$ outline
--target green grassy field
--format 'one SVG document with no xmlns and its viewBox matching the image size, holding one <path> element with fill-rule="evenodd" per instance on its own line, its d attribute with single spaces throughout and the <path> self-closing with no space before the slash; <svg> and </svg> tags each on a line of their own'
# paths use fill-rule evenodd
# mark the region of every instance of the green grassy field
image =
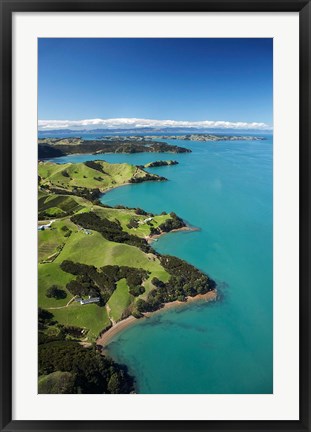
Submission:
<svg viewBox="0 0 311 432">
<path fill-rule="evenodd" d="M 88 330 L 87 337 L 88 340 L 95 340 L 99 335 L 102 330 L 110 325 L 110 320 L 109 320 L 107 311 L 105 307 L 101 307 L 96 304 L 90 304 L 82 305 L 79 303 L 74 302 L 69 306 L 64 308 L 51 311 L 58 322 L 66 326 L 76 326 Z"/>
<path fill-rule="evenodd" d="M 63 272 L 57 263 L 50 263 L 48 264 L 38 264 L 38 303 L 41 308 L 47 309 L 56 307 L 60 307 L 66 305 L 73 296 L 66 288 L 67 283 L 76 277 L 66 272 Z M 47 298 L 46 293 L 47 289 L 53 285 L 57 285 L 67 293 L 67 297 L 65 299 L 61 299 Z"/>
<path fill-rule="evenodd" d="M 61 195 L 49 194 L 45 192 L 41 191 L 38 202 L 38 206 L 39 218 L 41 219 L 45 217 L 61 217 L 65 216 L 70 213 L 75 213 L 82 209 L 82 208 L 86 206 L 80 204 L 76 198 L 72 196 L 65 195 Z"/>
<path fill-rule="evenodd" d="M 71 392 L 72 387 L 74 382 L 74 377 L 72 373 L 66 372 L 57 371 L 50 374 L 39 377 L 38 384 L 38 394 L 49 394 L 54 393 L 58 394 Z"/>
<path fill-rule="evenodd" d="M 59 195 L 42 190 L 39 185 L 38 204 L 39 214 L 46 214 L 43 224 L 55 219 L 50 228 L 43 231 L 38 231 L 38 281 L 39 285 L 38 296 L 38 303 L 40 307 L 51 312 L 58 323 L 67 326 L 76 326 L 87 330 L 86 337 L 93 342 L 103 329 L 111 325 L 107 309 L 113 322 L 120 320 L 123 312 L 128 306 L 136 300 L 130 293 L 125 279 L 118 281 L 117 286 L 107 303 L 107 307 L 96 304 L 82 305 L 78 302 L 72 302 L 67 306 L 73 295 L 67 290 L 66 285 L 77 277 L 61 270 L 60 265 L 63 261 L 68 260 L 78 263 L 92 265 L 98 268 L 108 265 L 126 266 L 145 269 L 150 272 L 149 277 L 142 283 L 147 291 L 138 298 L 145 298 L 150 290 L 154 288 L 151 282 L 152 278 L 156 277 L 164 282 L 168 281 L 170 276 L 161 265 L 156 255 L 144 252 L 137 247 L 126 244 L 109 241 L 96 231 L 82 229 L 70 221 L 71 214 L 93 211 L 102 218 L 106 218 L 112 221 L 118 220 L 123 230 L 131 234 L 141 237 L 149 236 L 151 227 L 157 227 L 171 217 L 165 214 L 152 216 L 151 226 L 147 222 L 149 215 L 136 215 L 135 209 L 127 209 L 107 208 L 96 205 L 84 198 L 71 195 Z M 100 166 L 104 174 L 82 163 L 60 165 L 48 162 L 39 162 L 39 174 L 41 178 L 41 185 L 51 185 L 70 189 L 75 186 L 91 188 L 98 187 L 103 189 L 125 183 L 134 176 L 144 176 L 145 172 L 133 166 L 126 164 L 111 164 L 101 161 Z M 52 285 L 56 285 L 67 293 L 67 297 L 63 299 L 48 298 L 45 293 Z M 57 334 L 58 329 L 56 323 L 45 331 L 50 334 Z M 104 178 L 100 187 L 94 176 Z M 136 227 L 129 227 L 128 224 L 135 219 Z"/>
<path fill-rule="evenodd" d="M 136 247 L 125 244 L 117 243 L 106 240 L 102 235 L 97 232 L 92 231 L 91 235 L 87 235 L 82 231 L 78 231 L 72 233 L 60 253 L 53 262 L 59 264 L 65 260 L 69 260 L 99 267 L 107 265 L 112 265 L 127 266 L 146 269 L 152 273 L 151 277 L 156 276 L 162 280 L 166 281 L 169 276 L 160 264 L 156 256 L 152 254 L 147 254 Z"/>
<path fill-rule="evenodd" d="M 73 232 L 77 232 L 77 228 L 68 218 L 63 220 L 57 220 L 52 224 L 51 228 L 43 231 L 38 231 L 38 258 L 40 263 L 46 260 L 50 260 L 52 261 L 56 258 L 52 256 L 60 251 L 60 249 L 68 240 L 70 238 L 65 236 L 68 235 L 69 231 Z M 64 230 L 66 226 L 67 231 Z"/>
<path fill-rule="evenodd" d="M 114 220 L 116 219 L 120 221 L 123 230 L 130 233 L 143 238 L 150 235 L 150 230 L 151 226 L 158 228 L 160 224 L 161 224 L 172 217 L 168 214 L 164 215 L 158 215 L 152 216 L 152 220 L 149 222 L 153 225 L 150 226 L 144 221 L 150 217 L 147 215 L 136 215 L 134 210 L 122 209 L 113 209 L 98 207 L 94 207 L 95 213 L 110 220 Z M 139 224 L 137 228 L 129 228 L 128 225 L 131 219 L 135 219 Z"/>
<path fill-rule="evenodd" d="M 127 287 L 126 279 L 122 279 L 117 282 L 117 287 L 116 289 L 110 298 L 108 302 L 108 306 L 110 310 L 110 316 L 116 322 L 120 320 L 123 312 L 133 301 L 133 296 L 129 292 L 128 285 Z"/>
<path fill-rule="evenodd" d="M 82 187 L 90 189 L 94 189 L 98 188 L 102 191 L 127 183 L 133 178 L 143 178 L 150 175 L 143 170 L 135 166 L 124 163 L 122 164 L 110 164 L 104 161 L 96 161 L 96 163 L 101 170 L 98 170 L 88 166 L 83 163 L 78 163 L 74 164 L 70 163 L 64 164 L 56 164 L 52 162 L 40 162 L 39 165 L 38 171 L 40 178 L 39 185 L 61 188 L 65 190 L 71 190 L 76 187 Z M 155 180 L 159 177 L 154 175 L 153 175 Z"/>
<path fill-rule="evenodd" d="M 149 278 L 144 283 L 146 292 L 140 297 L 144 298 L 152 288 L 151 279 L 156 277 L 165 282 L 169 279 L 169 275 L 164 269 L 155 255 L 145 253 L 133 246 L 111 242 L 105 239 L 97 232 L 87 235 L 81 231 L 74 231 L 67 240 L 62 250 L 53 263 L 39 264 L 39 306 L 52 312 L 56 320 L 61 324 L 82 327 L 90 330 L 87 336 L 91 341 L 110 323 L 106 309 L 95 304 L 83 305 L 73 302 L 68 307 L 64 307 L 72 297 L 66 288 L 67 283 L 76 277 L 61 270 L 60 265 L 65 259 L 89 265 L 94 265 L 98 268 L 105 265 L 115 265 L 142 268 L 150 272 Z M 108 302 L 113 320 L 118 321 L 121 317 L 123 311 L 131 302 L 133 298 L 128 292 L 125 279 L 118 282 L 117 287 Z M 46 289 L 55 284 L 68 293 L 65 299 L 58 300 L 46 297 Z M 59 310 L 54 308 L 63 307 Z"/>
<path fill-rule="evenodd" d="M 87 336 L 89 340 L 94 340 L 103 329 L 110 324 L 106 309 L 95 304 L 84 305 L 74 302 L 67 307 L 65 306 L 73 296 L 66 288 L 67 283 L 76 277 L 61 270 L 60 265 L 65 259 L 89 265 L 94 265 L 98 268 L 105 265 L 114 265 L 136 267 L 150 271 L 150 276 L 144 283 L 146 291 L 141 297 L 145 297 L 152 287 L 151 278 L 156 277 L 164 281 L 169 280 L 169 275 L 163 268 L 155 255 L 145 253 L 133 246 L 111 242 L 105 239 L 97 231 L 87 236 L 83 231 L 75 229 L 67 240 L 62 250 L 52 263 L 40 264 L 38 268 L 39 288 L 39 306 L 52 312 L 58 322 L 66 326 L 78 326 L 89 330 Z M 109 300 L 108 304 L 111 310 L 111 316 L 115 322 L 120 320 L 123 310 L 133 301 L 133 297 L 129 294 L 125 279 L 117 283 L 117 288 Z M 67 292 L 67 298 L 59 300 L 45 296 L 47 290 L 51 285 L 56 285 Z M 62 232 L 60 226 L 68 223 L 67 219 L 59 222 L 56 230 L 43 231 L 44 236 L 41 240 L 41 246 L 50 242 L 54 235 L 60 236 Z M 60 309 L 54 308 L 64 307 Z"/>
</svg>

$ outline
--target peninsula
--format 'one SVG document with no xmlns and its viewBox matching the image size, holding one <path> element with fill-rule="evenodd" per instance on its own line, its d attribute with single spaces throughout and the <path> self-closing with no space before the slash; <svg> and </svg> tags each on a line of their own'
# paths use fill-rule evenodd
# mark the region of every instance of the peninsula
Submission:
<svg viewBox="0 0 311 432">
<path fill-rule="evenodd" d="M 152 153 L 189 153 L 192 151 L 184 147 L 170 145 L 164 142 L 149 139 L 145 139 L 145 137 L 108 137 L 98 140 L 85 140 L 81 138 L 75 138 L 70 137 L 66 138 L 38 138 L 38 155 L 39 159 L 58 157 L 73 154 L 92 154 L 115 153 L 139 153 L 143 152 Z"/>
<path fill-rule="evenodd" d="M 98 200 L 101 194 L 116 187 L 128 184 L 149 181 L 166 181 L 166 178 L 158 175 L 146 172 L 143 168 L 127 164 L 110 164 L 101 160 L 96 161 L 87 161 L 83 163 L 77 163 L 57 164 L 53 162 L 39 162 L 38 169 L 38 178 L 40 189 L 46 192 L 64 195 L 72 195 L 82 197 L 92 201 Z M 49 216 L 53 216 L 50 209 Z M 39 218 L 41 217 L 39 211 Z"/>
<path fill-rule="evenodd" d="M 117 363 L 107 359 L 97 360 L 90 351 L 80 347 L 95 344 L 106 344 L 111 336 L 128 324 L 169 304 L 181 304 L 195 297 L 215 299 L 215 282 L 201 271 L 179 258 L 157 253 L 150 243 L 154 238 L 172 231 L 190 229 L 182 219 L 173 212 L 169 213 L 154 214 L 139 208 L 130 208 L 123 206 L 110 207 L 101 203 L 100 195 L 114 188 L 127 184 L 148 181 L 164 181 L 165 179 L 136 166 L 127 164 L 112 164 L 99 160 L 80 163 L 57 164 L 52 162 L 38 162 L 38 256 L 39 308 L 39 393 L 100 392 L 104 387 L 108 393 L 129 393 L 135 388 L 132 379 Z M 107 380 L 99 382 L 91 386 L 87 383 L 79 385 L 77 379 L 63 363 L 62 356 L 65 352 L 70 359 L 86 356 L 86 370 L 79 379 L 83 380 L 87 373 L 89 361 L 100 361 L 99 367 L 112 371 Z"/>
<path fill-rule="evenodd" d="M 132 209 L 121 206 L 111 207 L 103 204 L 99 201 L 97 190 L 104 192 L 127 183 L 136 175 L 142 181 L 159 180 L 159 176 L 150 174 L 134 166 L 126 164 L 110 164 L 100 161 L 61 165 L 49 162 L 39 162 L 39 199 L 38 203 L 39 215 L 39 306 L 53 314 L 53 331 L 59 333 L 59 324 L 63 332 L 74 327 L 84 341 L 94 341 L 101 332 L 130 315 L 140 318 L 146 312 L 151 312 L 160 308 L 166 303 L 174 301 L 186 301 L 187 297 L 207 293 L 215 288 L 214 282 L 207 276 L 179 258 L 159 255 L 150 244 L 150 239 L 172 231 L 189 229 L 183 220 L 173 212 L 156 215 L 139 208 Z M 97 298 L 85 307 L 81 307 L 81 301 Z M 98 182 L 99 186 L 94 194 L 94 187 Z"/>
</svg>

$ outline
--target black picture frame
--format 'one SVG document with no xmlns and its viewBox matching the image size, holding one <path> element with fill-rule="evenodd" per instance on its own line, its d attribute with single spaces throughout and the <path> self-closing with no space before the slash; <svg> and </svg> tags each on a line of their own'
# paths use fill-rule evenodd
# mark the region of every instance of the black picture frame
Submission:
<svg viewBox="0 0 311 432">
<path fill-rule="evenodd" d="M 95 0 L 91 1 L 79 0 L 70 1 L 30 0 L 0 0 L 1 15 L 1 103 L 0 128 L 1 132 L 0 155 L 1 170 L 0 231 L 1 250 L 0 255 L 0 275 L 1 279 L 0 300 L 1 315 L 0 374 L 0 421 L 1 431 L 134 431 L 223 431 L 311 431 L 310 414 L 311 403 L 310 398 L 311 383 L 310 378 L 310 316 L 311 312 L 310 297 L 310 171 L 310 139 L 311 135 L 310 116 L 311 87 L 310 83 L 311 71 L 310 39 L 311 11 L 310 1 L 302 0 L 180 0 L 159 1 L 151 0 Z M 12 318 L 12 222 L 12 16 L 14 12 L 95 12 L 98 11 L 128 12 L 126 11 L 158 12 L 299 12 L 300 39 L 299 43 L 300 63 L 300 140 L 299 148 L 300 174 L 300 229 L 300 292 L 299 296 L 300 310 L 299 320 L 300 328 L 300 370 L 300 420 L 294 421 L 137 421 L 12 421 Z"/>
</svg>

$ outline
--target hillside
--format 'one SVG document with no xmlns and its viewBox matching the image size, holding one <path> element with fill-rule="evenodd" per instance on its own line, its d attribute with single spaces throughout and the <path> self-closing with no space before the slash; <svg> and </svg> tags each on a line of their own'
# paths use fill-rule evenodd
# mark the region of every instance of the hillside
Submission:
<svg viewBox="0 0 311 432">
<path fill-rule="evenodd" d="M 104 161 L 89 161 L 82 163 L 76 163 L 58 164 L 51 162 L 39 162 L 38 169 L 39 180 L 39 188 L 57 192 L 74 192 L 79 195 L 79 191 L 86 189 L 89 191 L 96 191 L 103 192 L 115 187 L 130 183 L 138 183 L 144 181 L 162 181 L 167 180 L 163 177 L 149 173 L 138 167 L 124 163 L 122 164 L 110 164 Z"/>
<path fill-rule="evenodd" d="M 94 304 L 82 306 L 78 303 L 73 302 L 66 306 L 74 296 L 68 289 L 68 285 L 75 277 L 61 268 L 61 264 L 67 260 L 77 263 L 94 266 L 98 269 L 104 266 L 127 266 L 137 269 L 143 269 L 149 272 L 141 283 L 145 290 L 138 298 L 144 298 L 153 287 L 151 280 L 155 277 L 165 282 L 169 280 L 169 275 L 160 262 L 159 258 L 152 250 L 145 240 L 152 229 L 158 229 L 164 224 L 174 219 L 169 215 L 153 215 L 149 225 L 145 220 L 151 218 L 150 215 L 137 215 L 135 210 L 125 209 L 103 208 L 92 204 L 80 198 L 70 197 L 74 203 L 77 199 L 75 218 L 83 214 L 90 214 L 98 216 L 98 220 L 116 221 L 120 222 L 120 232 L 130 236 L 125 239 L 117 238 L 118 241 L 111 241 L 107 239 L 99 232 L 94 229 L 86 229 L 72 221 L 70 216 L 60 218 L 55 220 L 50 228 L 38 232 L 39 284 L 39 306 L 50 311 L 59 324 L 66 326 L 76 326 L 88 332 L 87 339 L 94 340 L 103 329 L 110 326 L 112 320 L 120 320 L 123 310 L 136 301 L 135 297 L 129 293 L 129 288 L 123 280 L 123 292 L 120 292 L 120 306 L 118 289 L 114 294 L 113 298 L 107 302 L 107 306 L 100 307 Z M 62 298 L 47 297 L 47 290 L 54 284 L 67 295 Z M 63 201 L 67 203 L 68 196 L 53 196 L 48 202 L 54 203 L 57 199 L 60 206 Z M 57 328 L 53 326 L 48 329 L 49 333 L 57 332 Z M 127 300 L 125 305 L 123 298 L 125 287 Z M 135 246 L 131 244 L 133 239 L 138 241 Z M 133 227 L 133 221 L 137 222 L 137 228 Z M 43 202 L 42 195 L 39 202 Z"/>
<path fill-rule="evenodd" d="M 79 138 L 38 138 L 38 153 L 39 159 L 49 158 L 71 154 L 91 154 L 114 153 L 135 153 L 148 152 L 157 153 L 161 152 L 170 153 L 188 153 L 192 151 L 184 147 L 169 144 L 165 142 L 148 139 L 148 141 L 142 137 L 106 137 L 100 140 L 86 140 Z"/>
<path fill-rule="evenodd" d="M 111 164 L 101 161 L 95 161 L 96 166 L 87 163 L 59 165 L 47 162 L 39 164 L 39 192 L 38 197 L 39 227 L 46 224 L 46 228 L 38 231 L 38 245 L 39 307 L 47 313 L 47 318 L 39 322 L 39 331 L 49 337 L 80 340 L 86 342 L 95 341 L 101 332 L 130 315 L 140 317 L 145 313 L 161 308 L 164 303 L 176 300 L 185 301 L 188 296 L 194 296 L 214 289 L 214 282 L 194 267 L 177 258 L 161 256 L 152 249 L 147 240 L 154 235 L 185 227 L 183 220 L 173 213 L 156 215 L 137 209 L 104 206 L 99 203 L 74 194 L 76 188 L 95 187 L 94 175 L 101 176 L 101 191 L 127 183 L 134 178 L 149 179 L 150 174 L 136 167 L 125 164 Z M 53 192 L 57 185 L 57 190 L 63 190 L 64 194 Z M 96 299 L 91 303 L 87 303 L 89 298 Z"/>
</svg>

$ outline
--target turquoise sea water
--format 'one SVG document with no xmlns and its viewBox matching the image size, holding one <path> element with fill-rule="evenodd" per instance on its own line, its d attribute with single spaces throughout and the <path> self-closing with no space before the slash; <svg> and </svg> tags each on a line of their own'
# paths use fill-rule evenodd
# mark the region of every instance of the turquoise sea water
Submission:
<svg viewBox="0 0 311 432">
<path fill-rule="evenodd" d="M 135 376 L 139 393 L 273 393 L 272 330 L 272 156 L 272 136 L 265 141 L 207 142 L 167 141 L 174 144 L 191 148 L 191 154 L 130 154 L 80 155 L 54 159 L 58 162 L 75 162 L 93 159 L 103 159 L 109 162 L 124 162 L 139 164 L 162 159 L 177 159 L 180 165 L 150 169 L 154 173 L 167 177 L 170 181 L 159 183 L 143 183 L 119 188 L 103 196 L 102 201 L 111 205 L 122 204 L 133 207 L 140 207 L 152 212 L 173 211 L 200 230 L 193 232 L 172 233 L 162 237 L 152 245 L 160 252 L 175 255 L 186 260 L 207 273 L 217 282 L 222 299 L 214 303 L 193 303 L 179 308 L 157 313 L 153 317 L 139 321 L 115 337 L 109 345 L 109 352 L 114 359 L 127 365 L 131 374 Z"/>
</svg>

